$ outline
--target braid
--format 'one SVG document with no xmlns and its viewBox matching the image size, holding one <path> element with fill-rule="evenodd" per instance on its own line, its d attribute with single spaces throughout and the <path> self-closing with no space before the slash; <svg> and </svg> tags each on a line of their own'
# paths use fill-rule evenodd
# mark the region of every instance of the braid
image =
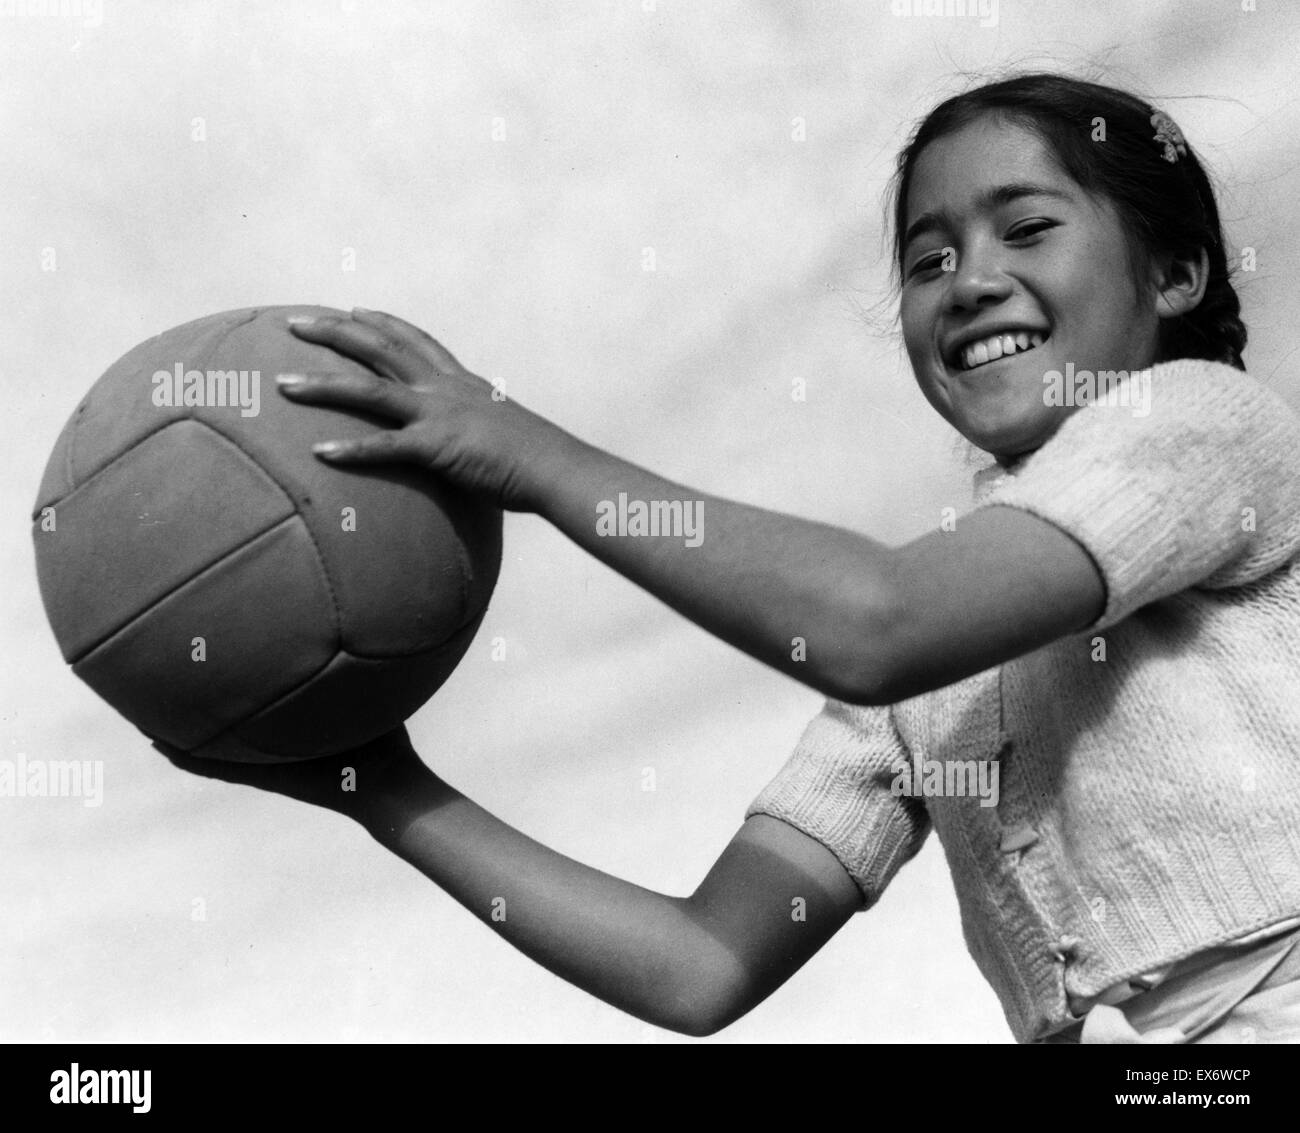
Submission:
<svg viewBox="0 0 1300 1133">
<path fill-rule="evenodd" d="M 1243 353 L 1247 342 L 1247 329 L 1240 316 L 1241 304 L 1234 286 L 1223 243 L 1222 230 L 1216 203 L 1206 172 L 1194 152 L 1189 152 L 1183 161 L 1202 214 L 1201 230 L 1204 234 L 1209 270 L 1205 294 L 1195 309 L 1180 317 L 1162 322 L 1160 342 L 1162 358 L 1191 357 L 1223 362 L 1244 371 Z"/>
<path fill-rule="evenodd" d="M 1216 273 L 1212 264 L 1205 295 L 1194 311 L 1174 319 L 1163 322 L 1161 326 L 1161 355 L 1166 358 L 1202 358 L 1226 363 L 1240 369 L 1245 369 L 1242 356 L 1247 340 L 1247 330 L 1240 316 L 1240 300 L 1224 266 Z"/>
</svg>

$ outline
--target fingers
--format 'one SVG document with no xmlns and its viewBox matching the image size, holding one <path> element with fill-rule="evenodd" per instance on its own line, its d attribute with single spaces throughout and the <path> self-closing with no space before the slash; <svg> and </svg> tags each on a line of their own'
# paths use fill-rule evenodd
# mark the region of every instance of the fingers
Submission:
<svg viewBox="0 0 1300 1133">
<path fill-rule="evenodd" d="M 295 316 L 289 320 L 290 330 L 299 337 L 335 350 L 359 361 L 380 374 L 408 385 L 417 384 L 426 377 L 429 366 L 441 373 L 458 372 L 462 369 L 451 354 L 421 330 L 393 316 L 376 312 L 358 311 L 351 318 Z"/>
<path fill-rule="evenodd" d="M 247 774 L 241 774 L 243 765 L 216 760 L 195 757 L 170 746 L 159 740 L 154 740 L 151 745 L 157 751 L 165 757 L 177 768 L 203 777 L 230 782 L 247 782 Z"/>
<path fill-rule="evenodd" d="M 348 465 L 361 465 L 396 462 L 428 464 L 430 459 L 428 448 L 411 433 L 404 430 L 378 431 L 366 437 L 347 441 L 324 441 L 313 446 L 313 452 L 331 464 Z"/>
<path fill-rule="evenodd" d="M 390 314 L 355 307 L 351 313 L 354 320 L 375 328 L 395 339 L 408 339 L 420 348 L 427 360 L 440 370 L 451 371 L 464 369 L 450 352 L 424 330 Z"/>
<path fill-rule="evenodd" d="M 398 381 L 405 380 L 397 371 L 403 360 L 402 355 L 408 348 L 374 327 L 353 320 L 332 317 L 293 316 L 289 321 L 289 329 L 297 336 L 328 347 L 359 361 L 378 373 Z"/>
<path fill-rule="evenodd" d="M 379 376 L 355 373 L 322 375 L 280 374 L 276 376 L 277 387 L 294 401 L 363 411 L 406 424 L 418 416 L 418 397 L 408 385 Z"/>
</svg>

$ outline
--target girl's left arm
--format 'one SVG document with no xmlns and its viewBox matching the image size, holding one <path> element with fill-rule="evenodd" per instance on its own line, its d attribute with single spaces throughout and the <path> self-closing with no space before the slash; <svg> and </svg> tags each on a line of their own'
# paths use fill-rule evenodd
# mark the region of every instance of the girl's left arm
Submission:
<svg viewBox="0 0 1300 1133">
<path fill-rule="evenodd" d="M 320 453 L 339 465 L 399 460 L 419 464 L 510 510 L 536 511 L 596 557 L 711 633 L 828 696 L 858 704 L 887 704 L 959 680 L 1087 626 L 1101 614 L 1105 593 L 1099 572 L 1083 548 L 1051 524 L 1018 509 L 995 507 L 975 511 L 950 532 L 935 532 L 899 549 L 836 527 L 700 494 L 595 448 L 503 397 L 420 330 L 392 316 L 356 311 L 351 318 L 327 318 L 293 325 L 297 335 L 355 358 L 376 371 L 373 380 L 343 374 L 294 379 L 280 387 L 296 401 L 357 409 L 388 418 L 400 426 Z M 640 508 L 670 533 L 639 537 L 627 533 Z"/>
</svg>

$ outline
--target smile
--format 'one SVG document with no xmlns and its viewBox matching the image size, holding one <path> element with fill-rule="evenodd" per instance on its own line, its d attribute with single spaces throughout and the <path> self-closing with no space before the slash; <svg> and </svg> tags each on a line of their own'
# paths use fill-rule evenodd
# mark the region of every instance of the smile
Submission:
<svg viewBox="0 0 1300 1133">
<path fill-rule="evenodd" d="M 1038 347 L 1046 340 L 1046 336 L 1036 331 L 1020 331 L 995 334 L 964 345 L 957 354 L 958 368 L 963 371 L 969 371 L 1011 355 L 1028 352 Z"/>
</svg>

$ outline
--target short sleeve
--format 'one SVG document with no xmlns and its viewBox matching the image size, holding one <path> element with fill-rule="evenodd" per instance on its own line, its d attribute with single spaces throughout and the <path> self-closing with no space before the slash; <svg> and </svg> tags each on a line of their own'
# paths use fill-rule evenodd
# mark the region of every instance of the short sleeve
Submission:
<svg viewBox="0 0 1300 1133">
<path fill-rule="evenodd" d="M 1125 396 L 1083 405 L 1064 421 L 1052 438 L 981 500 L 980 507 L 1009 506 L 1033 513 L 1072 536 L 1092 557 L 1105 582 L 1107 597 L 1103 613 L 1089 630 L 1108 628 L 1149 603 L 1194 586 L 1214 589 L 1244 585 L 1268 574 L 1295 556 L 1300 544 L 1300 421 L 1286 401 L 1241 371 L 1219 363 L 1185 359 L 1152 367 L 1146 396 L 1130 376 Z"/>
<path fill-rule="evenodd" d="M 919 850 L 930 830 L 930 820 L 921 800 L 892 793 L 891 786 L 910 758 L 887 707 L 860 707 L 829 699 L 820 715 L 811 721 L 785 766 L 749 807 L 747 817 L 761 813 L 784 821 L 825 846 L 836 856 L 861 890 L 867 907 L 874 904 L 899 868 Z"/>
</svg>

